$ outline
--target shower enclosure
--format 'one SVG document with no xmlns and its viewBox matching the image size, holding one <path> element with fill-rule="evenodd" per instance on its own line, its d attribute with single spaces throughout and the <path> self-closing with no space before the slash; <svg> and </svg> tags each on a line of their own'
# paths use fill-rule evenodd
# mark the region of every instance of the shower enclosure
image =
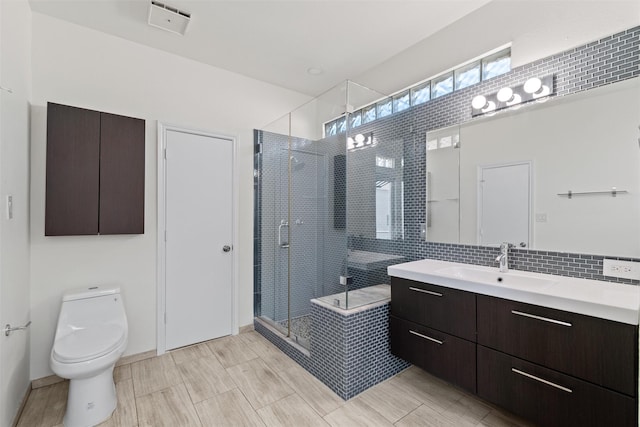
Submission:
<svg viewBox="0 0 640 427">
<path fill-rule="evenodd" d="M 393 155 L 381 155 L 382 144 L 365 117 L 365 106 L 373 106 L 375 115 L 376 102 L 390 98 L 348 80 L 262 129 L 255 131 L 254 230 L 254 314 L 308 349 L 311 299 L 319 299 L 341 309 L 349 309 L 372 300 L 349 300 L 349 291 L 374 284 L 378 278 L 362 276 L 362 256 L 367 252 L 351 250 L 354 237 L 366 237 L 386 239 L 403 234 L 402 211 L 402 143 L 388 145 L 395 147 Z M 384 159 L 396 165 L 381 176 L 376 172 Z M 360 271 L 352 267 L 359 262 Z"/>
</svg>

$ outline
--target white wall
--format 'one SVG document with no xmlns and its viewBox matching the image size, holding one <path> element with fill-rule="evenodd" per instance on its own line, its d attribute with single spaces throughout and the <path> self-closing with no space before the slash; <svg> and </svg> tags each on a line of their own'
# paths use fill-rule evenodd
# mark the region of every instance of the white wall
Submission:
<svg viewBox="0 0 640 427">
<path fill-rule="evenodd" d="M 512 43 L 512 66 L 519 66 L 598 39 L 640 24 L 640 2 L 636 0 L 562 0 L 550 1 L 528 0 L 494 0 L 445 28 L 359 76 L 354 76 L 352 80 L 385 93 L 393 93 L 458 65 L 507 43 Z"/>
<path fill-rule="evenodd" d="M 3 328 L 8 323 L 16 327 L 29 321 L 29 126 L 30 70 L 31 13 L 27 0 L 0 1 L 0 85 L 11 89 L 13 93 L 0 91 L 0 321 Z M 0 336 L 0 426 L 10 426 L 29 386 L 29 331 L 20 331 L 5 337 L 3 332 Z M 8 195 L 13 196 L 13 219 L 8 219 L 5 212 L 5 200 Z"/>
<path fill-rule="evenodd" d="M 39 14 L 33 13 L 33 85 L 31 183 L 31 300 L 34 323 L 32 333 L 31 378 L 39 378 L 50 374 L 48 360 L 62 293 L 67 289 L 96 282 L 121 285 L 129 322 L 129 344 L 125 354 L 134 354 L 156 348 L 156 120 L 236 136 L 238 143 L 239 193 L 239 244 L 237 248 L 239 263 L 239 326 L 251 323 L 253 316 L 253 248 L 252 244 L 253 216 L 253 128 L 260 128 L 306 101 L 306 96 L 222 70 Z M 44 237 L 46 122 L 46 105 L 49 101 L 147 119 L 146 149 L 145 235 L 137 236 Z"/>
<path fill-rule="evenodd" d="M 477 190 L 477 165 L 500 164 L 519 161 L 533 161 L 533 214 L 546 214 L 547 222 L 531 222 L 533 229 L 531 246 L 536 249 L 635 257 L 640 253 L 640 153 L 638 149 L 638 129 L 640 113 L 640 79 L 637 78 L 560 98 L 532 107 L 471 122 L 460 127 L 461 152 L 460 157 L 461 243 L 476 244 Z M 630 192 L 613 198 L 609 195 L 576 196 L 570 199 L 556 195 L 571 190 L 575 192 L 608 190 L 612 187 Z"/>
</svg>

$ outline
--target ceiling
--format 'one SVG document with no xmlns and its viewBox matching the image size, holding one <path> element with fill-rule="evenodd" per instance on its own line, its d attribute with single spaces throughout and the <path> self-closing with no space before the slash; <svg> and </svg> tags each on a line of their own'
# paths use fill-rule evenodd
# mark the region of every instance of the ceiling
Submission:
<svg viewBox="0 0 640 427">
<path fill-rule="evenodd" d="M 491 0 L 425 0 L 415 1 L 399 0 L 369 1 L 365 0 L 331 1 L 296 0 L 280 1 L 260 0 L 208 1 L 159 0 L 163 3 L 191 13 L 191 20 L 186 35 L 182 36 L 149 26 L 147 22 L 150 0 L 78 0 L 70 1 L 48 0 L 30 0 L 32 10 L 116 36 L 309 95 L 316 96 L 343 81 L 360 75 L 401 52 L 489 2 Z M 307 71 L 310 67 L 324 70 L 320 75 L 310 75 Z"/>
</svg>

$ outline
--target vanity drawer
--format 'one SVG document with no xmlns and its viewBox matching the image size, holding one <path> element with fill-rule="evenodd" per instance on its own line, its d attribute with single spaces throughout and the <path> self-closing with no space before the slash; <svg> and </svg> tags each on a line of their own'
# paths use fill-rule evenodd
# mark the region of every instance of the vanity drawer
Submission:
<svg viewBox="0 0 640 427">
<path fill-rule="evenodd" d="M 636 363 L 638 356 L 638 326 L 630 325 L 559 310 L 486 296 L 477 295 L 477 309 L 478 343 L 535 363 L 632 396 L 636 396 L 638 373 Z"/>
<path fill-rule="evenodd" d="M 443 379 L 473 393 L 476 393 L 476 344 L 417 324 L 400 319 L 392 315 L 390 319 L 390 338 L 391 352 L 395 355 L 410 362 Z"/>
<path fill-rule="evenodd" d="M 478 381 L 477 386 L 478 396 L 543 426 L 637 426 L 637 409 L 636 400 L 630 397 L 519 359 L 485 347 L 478 345 Z"/>
<path fill-rule="evenodd" d="M 476 322 L 476 299 L 475 294 L 458 290 L 395 277 L 391 277 L 391 314 L 401 318 L 439 330 L 475 342 Z"/>
</svg>

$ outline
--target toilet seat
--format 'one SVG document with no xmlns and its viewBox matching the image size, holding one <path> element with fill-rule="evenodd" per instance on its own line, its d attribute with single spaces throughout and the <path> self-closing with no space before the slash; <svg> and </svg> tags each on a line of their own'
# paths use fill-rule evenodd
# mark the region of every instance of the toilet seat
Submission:
<svg viewBox="0 0 640 427">
<path fill-rule="evenodd" d="M 67 363 L 75 363 L 82 362 L 100 357 L 112 351 L 121 345 L 125 338 L 125 330 L 120 326 L 112 324 L 101 324 L 71 332 L 54 343 L 53 355 L 58 362 Z"/>
</svg>

